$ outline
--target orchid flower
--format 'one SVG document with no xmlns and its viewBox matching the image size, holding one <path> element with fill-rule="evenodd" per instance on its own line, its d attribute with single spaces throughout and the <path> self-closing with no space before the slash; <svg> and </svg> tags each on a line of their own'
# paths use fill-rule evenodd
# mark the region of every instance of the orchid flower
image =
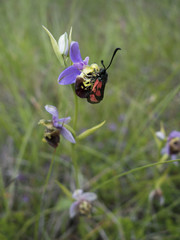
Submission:
<svg viewBox="0 0 180 240">
<path fill-rule="evenodd" d="M 41 124 L 45 126 L 46 127 L 43 140 L 48 143 L 53 147 L 56 148 L 58 145 L 60 141 L 60 135 L 61 135 L 65 138 L 72 143 L 75 143 L 75 140 L 70 131 L 65 128 L 64 123 L 68 123 L 70 121 L 70 117 L 64 118 L 59 119 L 57 108 L 51 105 L 46 105 L 45 108 L 52 116 L 52 122 L 51 120 L 49 121 L 43 119 L 39 121 L 39 124 Z"/>
<path fill-rule="evenodd" d="M 67 68 L 60 74 L 58 79 L 59 83 L 59 84 L 64 85 L 71 84 L 75 83 L 76 79 L 77 76 L 80 75 L 82 70 L 87 66 L 89 61 L 89 57 L 86 57 L 83 61 L 82 59 L 80 51 L 78 42 L 72 41 L 70 47 L 70 56 L 71 60 L 73 63 L 73 65 Z"/>
<path fill-rule="evenodd" d="M 64 124 L 60 124 L 60 122 L 63 123 L 67 123 L 69 122 L 71 118 L 70 117 L 64 118 L 59 119 L 58 114 L 57 108 L 51 105 L 46 105 L 45 107 L 46 111 L 50 113 L 52 115 L 52 119 L 53 125 L 55 128 L 59 128 L 60 130 L 60 134 L 69 141 L 73 143 L 75 143 L 75 140 L 70 131 L 66 129 L 63 125 Z"/>
<path fill-rule="evenodd" d="M 166 154 L 172 157 L 170 158 L 174 160 L 175 160 L 178 153 L 179 155 L 180 151 L 180 132 L 176 131 L 172 131 L 169 135 L 167 139 L 167 142 L 165 146 L 162 150 L 162 154 Z"/>
<path fill-rule="evenodd" d="M 76 201 L 72 203 L 71 207 L 70 208 L 70 217 L 72 218 L 79 213 L 83 215 L 88 215 L 91 211 L 92 206 L 91 203 L 92 201 L 96 200 L 97 196 L 96 194 L 91 192 L 85 192 L 84 194 L 82 189 L 76 189 L 72 195 L 72 196 Z"/>
</svg>

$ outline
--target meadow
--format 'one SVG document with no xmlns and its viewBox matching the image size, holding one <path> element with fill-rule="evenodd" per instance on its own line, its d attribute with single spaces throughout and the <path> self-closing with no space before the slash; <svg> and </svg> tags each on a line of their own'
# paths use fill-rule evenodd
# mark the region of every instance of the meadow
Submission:
<svg viewBox="0 0 180 240">
<path fill-rule="evenodd" d="M 53 0 L 25 1 L 1 0 L 0 5 L 0 123 L 1 128 L 0 145 L 0 240 L 100 240 L 180 240 L 180 164 L 174 164 L 169 155 L 165 160 L 160 152 L 166 143 L 158 140 L 155 134 L 163 125 L 167 135 L 174 130 L 180 131 L 180 86 L 179 82 L 180 76 L 179 45 L 180 40 L 179 21 L 180 1 L 113 0 L 109 1 L 65 0 Z M 108 72 L 108 79 L 103 100 L 97 104 L 90 104 L 85 99 L 75 98 L 70 85 L 64 86 L 57 83 L 58 76 L 64 70 L 53 51 L 49 37 L 41 25 L 49 29 L 56 40 L 65 32 L 69 32 L 72 26 L 72 40 L 79 43 L 82 58 L 90 57 L 89 63 L 96 63 L 101 66 L 101 59 L 107 67 L 115 48 L 120 47 Z M 51 115 L 43 107 L 48 104 L 56 106 L 60 117 L 71 117 L 70 128 L 74 129 L 76 135 L 105 121 L 104 125 L 85 138 L 80 139 L 73 145 L 61 136 L 60 143 L 55 152 L 52 147 L 43 141 L 44 126 L 37 125 L 40 119 L 51 119 Z M 69 209 L 73 201 L 71 195 L 77 188 L 96 193 L 97 198 L 93 203 L 91 216 L 77 216 L 70 218 Z"/>
</svg>

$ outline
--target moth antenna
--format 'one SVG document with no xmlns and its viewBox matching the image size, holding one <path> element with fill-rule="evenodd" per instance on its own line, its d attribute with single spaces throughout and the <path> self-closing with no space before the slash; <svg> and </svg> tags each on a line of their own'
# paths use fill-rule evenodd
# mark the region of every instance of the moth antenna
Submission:
<svg viewBox="0 0 180 240">
<path fill-rule="evenodd" d="M 104 63 L 102 59 L 101 63 L 105 69 L 106 70 L 110 67 L 114 58 L 114 56 L 115 56 L 117 51 L 120 50 L 121 50 L 121 48 L 117 48 L 115 49 L 109 64 L 107 68 L 106 66 L 105 68 Z"/>
<path fill-rule="evenodd" d="M 101 63 L 104 68 L 105 70 L 106 68 L 104 64 L 104 62 L 105 61 L 101 60 Z"/>
</svg>

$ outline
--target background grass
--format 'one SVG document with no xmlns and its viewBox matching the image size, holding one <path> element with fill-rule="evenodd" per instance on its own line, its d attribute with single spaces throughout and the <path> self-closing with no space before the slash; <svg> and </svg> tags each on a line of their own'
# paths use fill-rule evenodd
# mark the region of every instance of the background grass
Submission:
<svg viewBox="0 0 180 240">
<path fill-rule="evenodd" d="M 56 39 L 73 26 L 73 40 L 79 41 L 82 57 L 90 56 L 90 63 L 95 62 L 99 64 L 102 59 L 108 64 L 113 51 L 117 47 L 121 47 L 122 51 L 117 54 L 111 67 L 108 71 L 109 77 L 105 92 L 105 98 L 100 104 L 92 105 L 85 100 L 79 99 L 79 111 L 77 129 L 77 134 L 105 120 L 106 124 L 94 134 L 83 141 L 77 144 L 75 152 L 80 171 L 81 187 L 91 191 L 107 180 L 123 172 L 146 164 L 155 163 L 160 160 L 160 154 L 155 143 L 152 132 L 159 130 L 161 120 L 168 134 L 173 130 L 179 130 L 180 87 L 179 82 L 180 71 L 179 52 L 180 33 L 179 28 L 179 12 L 180 4 L 179 0 L 147 1 L 143 0 L 133 1 L 118 0 L 104 1 L 53 0 L 25 1 L 2 0 L 0 4 L 0 67 L 0 123 L 1 127 L 0 142 L 1 155 L 0 202 L 0 239 L 69 239 L 73 240 L 77 239 L 150 240 L 178 240 L 180 233 L 180 221 L 179 166 L 168 164 L 161 168 L 153 167 L 131 174 L 103 185 L 96 191 L 98 197 L 92 218 L 69 219 L 69 207 L 71 202 L 59 188 L 55 181 L 59 181 L 71 191 L 75 189 L 71 157 L 70 159 L 71 144 L 62 138 L 56 154 L 53 174 L 47 188 L 44 205 L 40 212 L 44 214 L 44 222 L 39 225 L 39 214 L 43 188 L 53 151 L 49 146 L 41 142 L 43 134 L 43 128 L 37 125 L 39 119 L 44 118 L 49 119 L 49 114 L 45 112 L 44 107 L 48 103 L 57 106 L 62 116 L 74 116 L 74 99 L 70 86 L 61 86 L 57 84 L 58 75 L 63 70 L 60 66 L 52 49 L 49 39 L 41 25 L 47 26 Z M 149 203 L 148 196 L 160 179 L 165 204 L 161 207 L 158 202 Z"/>
</svg>

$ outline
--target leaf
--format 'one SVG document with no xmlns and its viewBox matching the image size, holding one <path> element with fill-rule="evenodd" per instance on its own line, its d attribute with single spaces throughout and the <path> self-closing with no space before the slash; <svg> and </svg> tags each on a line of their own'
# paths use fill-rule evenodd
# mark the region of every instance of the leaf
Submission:
<svg viewBox="0 0 180 240">
<path fill-rule="evenodd" d="M 103 122 L 89 129 L 88 129 L 82 133 L 75 139 L 80 140 L 81 140 L 85 138 L 93 133 L 97 130 L 104 125 L 105 121 L 103 121 Z"/>
<path fill-rule="evenodd" d="M 72 27 L 70 28 L 69 37 L 69 47 L 70 49 L 70 45 L 72 40 Z"/>
<path fill-rule="evenodd" d="M 60 211 L 68 209 L 72 202 L 72 201 L 66 198 L 67 197 L 62 197 L 62 195 L 57 202 L 55 206 L 56 211 Z"/>
<path fill-rule="evenodd" d="M 57 42 L 53 36 L 50 32 L 46 27 L 42 25 L 42 26 L 49 36 L 51 41 L 52 46 L 55 53 L 62 66 L 64 66 L 64 63 L 63 58 L 59 50 L 59 47 Z"/>
<path fill-rule="evenodd" d="M 62 184 L 60 182 L 56 181 L 56 182 L 58 185 L 68 198 L 73 199 L 72 197 L 72 193 Z"/>
</svg>

